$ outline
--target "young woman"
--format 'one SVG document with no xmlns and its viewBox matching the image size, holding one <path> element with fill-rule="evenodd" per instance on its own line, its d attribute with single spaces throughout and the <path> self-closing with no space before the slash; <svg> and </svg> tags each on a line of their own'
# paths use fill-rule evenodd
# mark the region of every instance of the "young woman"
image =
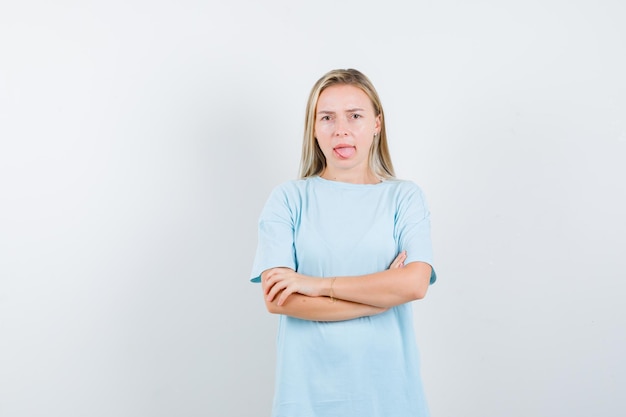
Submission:
<svg viewBox="0 0 626 417">
<path fill-rule="evenodd" d="M 251 281 L 261 282 L 267 310 L 280 316 L 273 417 L 412 417 L 428 415 L 421 382 L 418 353 L 413 327 L 411 301 L 423 298 L 436 277 L 432 264 L 429 212 L 421 189 L 412 182 L 395 179 L 387 144 L 384 115 L 378 95 L 368 78 L 357 70 L 331 70 L 314 85 L 307 104 L 300 179 L 284 183 L 273 190 L 260 216 L 258 245 Z"/>
</svg>

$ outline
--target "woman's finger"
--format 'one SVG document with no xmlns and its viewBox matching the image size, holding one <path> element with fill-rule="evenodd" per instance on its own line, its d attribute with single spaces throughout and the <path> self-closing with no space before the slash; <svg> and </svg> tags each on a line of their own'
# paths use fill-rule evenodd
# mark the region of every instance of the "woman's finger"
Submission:
<svg viewBox="0 0 626 417">
<path fill-rule="evenodd" d="M 401 251 L 396 257 L 390 266 L 389 269 L 395 269 L 400 268 L 404 266 L 404 262 L 406 259 L 406 251 Z"/>
<path fill-rule="evenodd" d="M 277 283 L 281 281 L 281 279 L 284 275 L 281 270 L 277 269 L 273 269 L 268 273 L 267 278 L 265 284 L 265 296 L 269 296 L 270 292 L 274 287 Z"/>
<path fill-rule="evenodd" d="M 264 294 L 266 297 L 274 284 L 274 282 L 273 278 L 275 270 L 271 268 L 267 273 L 262 282 L 263 284 Z"/>
<path fill-rule="evenodd" d="M 286 287 L 282 292 L 279 297 L 277 303 L 278 306 L 282 306 L 285 302 L 288 297 L 294 292 L 290 287 Z"/>
<path fill-rule="evenodd" d="M 273 301 L 277 294 L 287 286 L 287 284 L 283 281 L 278 281 L 274 282 L 269 289 L 266 297 L 267 301 Z"/>
<path fill-rule="evenodd" d="M 279 289 L 279 284 L 275 284 L 271 289 L 268 294 L 267 293 L 266 299 L 268 302 L 272 302 L 278 293 L 281 289 L 280 287 Z"/>
</svg>

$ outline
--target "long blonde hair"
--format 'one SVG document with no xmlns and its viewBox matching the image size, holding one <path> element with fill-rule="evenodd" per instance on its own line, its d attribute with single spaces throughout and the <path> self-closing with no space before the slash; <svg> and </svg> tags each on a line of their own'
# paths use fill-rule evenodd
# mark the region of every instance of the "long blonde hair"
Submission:
<svg viewBox="0 0 626 417">
<path fill-rule="evenodd" d="M 310 92 L 306 110 L 305 123 L 300 170 L 300 179 L 321 174 L 326 166 L 326 159 L 316 140 L 314 132 L 317 102 L 321 93 L 327 88 L 334 85 L 350 85 L 360 88 L 370 98 L 376 116 L 380 116 L 380 129 L 379 134 L 375 136 L 369 154 L 369 168 L 377 176 L 384 179 L 393 178 L 395 175 L 388 148 L 383 109 L 378 94 L 370 80 L 362 73 L 354 69 L 338 69 L 330 71 L 317 81 Z"/>
</svg>

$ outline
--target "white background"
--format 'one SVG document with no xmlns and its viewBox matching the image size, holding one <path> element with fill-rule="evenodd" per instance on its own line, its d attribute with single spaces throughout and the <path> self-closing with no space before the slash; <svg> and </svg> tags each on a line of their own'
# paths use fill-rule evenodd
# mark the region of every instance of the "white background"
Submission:
<svg viewBox="0 0 626 417">
<path fill-rule="evenodd" d="M 424 381 L 433 417 L 623 416 L 626 382 L 624 294 L 626 290 L 626 4 L 622 1 L 328 1 L 108 1 L 3 1 L 0 6 L 0 413 L 1 417 L 49 416 L 269 416 L 273 384 L 274 346 L 277 318 L 265 312 L 258 285 L 247 283 L 256 244 L 256 219 L 271 188 L 297 175 L 306 98 L 313 83 L 329 69 L 351 67 L 364 71 L 378 88 L 386 111 L 392 152 L 398 175 L 421 184 L 430 203 L 438 282 L 414 308 L 422 358 Z"/>
</svg>

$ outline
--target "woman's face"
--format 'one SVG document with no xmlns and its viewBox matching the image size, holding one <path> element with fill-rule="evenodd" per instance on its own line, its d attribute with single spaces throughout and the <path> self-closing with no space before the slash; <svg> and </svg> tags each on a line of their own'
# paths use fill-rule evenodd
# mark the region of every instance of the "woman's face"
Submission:
<svg viewBox="0 0 626 417">
<path fill-rule="evenodd" d="M 337 85 L 326 88 L 320 95 L 316 106 L 315 137 L 326 159 L 327 166 L 324 173 L 336 176 L 351 175 L 369 172 L 368 158 L 374 135 L 379 133 L 380 125 L 380 117 L 375 115 L 373 105 L 367 94 L 357 87 L 350 85 Z"/>
</svg>

